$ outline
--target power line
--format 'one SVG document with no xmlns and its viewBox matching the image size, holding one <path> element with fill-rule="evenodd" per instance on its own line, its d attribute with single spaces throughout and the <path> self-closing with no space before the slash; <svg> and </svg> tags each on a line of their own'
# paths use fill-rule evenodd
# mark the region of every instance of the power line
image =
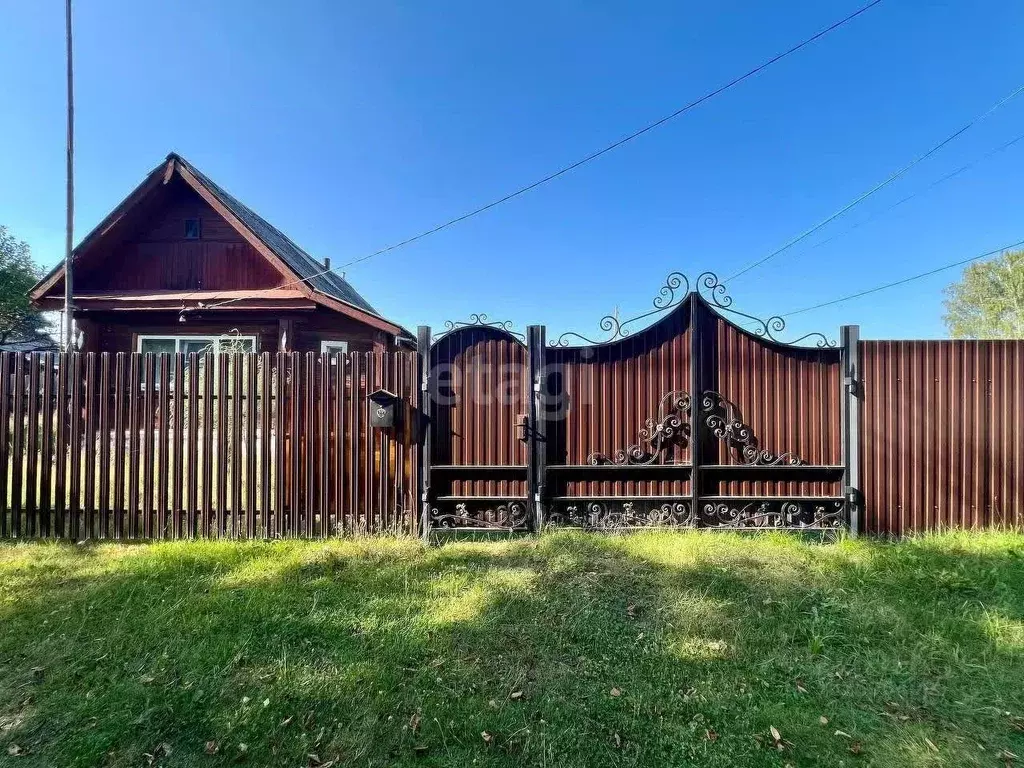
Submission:
<svg viewBox="0 0 1024 768">
<path fill-rule="evenodd" d="M 979 255 L 947 264 L 925 272 L 842 297 L 817 304 L 782 314 L 783 318 L 808 312 L 855 299 L 894 287 L 912 282 L 938 273 L 947 270 L 1002 253 L 1024 245 L 1024 239 L 1014 243 L 1008 244 Z"/>
<path fill-rule="evenodd" d="M 690 102 L 671 113 L 620 139 L 564 167 L 510 193 L 468 212 L 399 242 L 385 247 L 336 267 L 324 270 L 279 287 L 290 287 L 368 260 L 400 248 L 432 235 L 520 196 L 562 176 L 626 144 L 697 107 L 760 73 L 774 64 L 792 55 L 823 37 L 845 25 L 882 2 L 882 0 L 873 0 L 854 12 L 745 73 Z M 230 299 L 207 308 L 214 308 L 240 299 Z"/>
<path fill-rule="evenodd" d="M 930 191 L 941 184 L 962 174 L 975 166 L 1008 149 L 1024 139 L 1023 133 L 1013 139 L 993 149 L 976 159 L 941 177 L 925 187 L 900 199 L 891 205 L 871 215 L 866 219 L 820 241 L 809 247 L 804 253 L 807 253 L 828 243 L 846 234 L 877 219 L 914 198 Z"/>
<path fill-rule="evenodd" d="M 888 186 L 903 176 L 914 167 L 937 152 L 986 118 L 1001 107 L 1024 91 L 1023 84 L 981 114 L 897 171 L 832 214 L 803 232 L 766 256 L 750 264 L 723 280 L 723 284 L 735 279 L 762 265 L 781 254 L 838 218 L 877 192 Z"/>
</svg>

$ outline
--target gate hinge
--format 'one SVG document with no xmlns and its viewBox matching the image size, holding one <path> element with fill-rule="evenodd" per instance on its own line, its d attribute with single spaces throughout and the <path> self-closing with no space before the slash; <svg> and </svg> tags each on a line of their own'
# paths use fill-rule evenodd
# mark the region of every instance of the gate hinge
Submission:
<svg viewBox="0 0 1024 768">
<path fill-rule="evenodd" d="M 541 377 L 539 374 L 535 376 L 533 386 L 533 391 L 538 394 L 542 392 L 541 381 Z"/>
</svg>

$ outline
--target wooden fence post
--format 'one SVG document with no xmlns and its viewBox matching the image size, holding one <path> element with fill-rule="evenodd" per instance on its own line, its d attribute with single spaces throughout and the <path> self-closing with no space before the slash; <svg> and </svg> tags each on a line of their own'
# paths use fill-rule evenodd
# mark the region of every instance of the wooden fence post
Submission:
<svg viewBox="0 0 1024 768">
<path fill-rule="evenodd" d="M 532 529 L 539 532 L 542 528 L 546 517 L 545 511 L 544 492 L 546 481 L 547 446 L 546 441 L 546 400 L 545 361 L 546 327 L 542 325 L 530 325 L 527 330 L 529 401 L 529 410 L 527 427 L 528 451 L 527 484 L 529 501 L 533 508 Z"/>
<path fill-rule="evenodd" d="M 416 414 L 420 464 L 417 476 L 417 497 L 420 501 L 421 508 L 420 523 L 420 533 L 424 541 L 429 541 L 430 525 L 430 516 L 429 499 L 431 480 L 431 401 L 432 403 L 430 360 L 431 330 L 429 326 L 419 326 L 417 330 L 417 370 L 420 389 L 419 409 Z"/>
<path fill-rule="evenodd" d="M 850 533 L 853 537 L 860 534 L 860 516 L 863 497 L 860 488 L 860 400 L 862 396 L 861 378 L 859 367 L 859 325 L 845 325 L 840 328 L 841 344 L 842 394 L 841 403 L 842 454 L 844 469 L 844 494 Z"/>
</svg>

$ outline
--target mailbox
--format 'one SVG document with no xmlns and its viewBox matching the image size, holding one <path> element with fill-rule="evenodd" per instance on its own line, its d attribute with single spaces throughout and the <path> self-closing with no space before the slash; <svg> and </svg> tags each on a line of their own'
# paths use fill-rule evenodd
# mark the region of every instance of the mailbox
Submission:
<svg viewBox="0 0 1024 768">
<path fill-rule="evenodd" d="M 398 396 L 384 389 L 380 389 L 369 394 L 368 398 L 370 402 L 370 427 L 384 429 L 392 429 L 400 426 L 401 416 L 401 401 Z"/>
</svg>

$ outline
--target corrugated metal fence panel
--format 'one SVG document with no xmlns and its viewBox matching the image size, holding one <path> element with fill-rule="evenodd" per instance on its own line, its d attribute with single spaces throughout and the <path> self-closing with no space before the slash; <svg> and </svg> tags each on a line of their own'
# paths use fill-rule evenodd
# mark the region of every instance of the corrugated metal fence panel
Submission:
<svg viewBox="0 0 1024 768">
<path fill-rule="evenodd" d="M 716 361 L 711 386 L 738 409 L 737 416 L 752 429 L 760 448 L 778 456 L 789 453 L 809 465 L 841 465 L 841 375 L 840 350 L 832 348 L 800 348 L 778 345 L 747 333 L 719 317 L 715 317 Z M 842 494 L 840 474 L 833 480 L 806 479 L 782 480 L 777 472 L 772 479 L 724 482 L 718 492 L 727 495 L 757 495 L 834 496 Z M 745 463 L 735 450 L 719 442 L 705 449 L 703 462 L 735 466 Z"/>
<path fill-rule="evenodd" d="M 945 527 L 1020 526 L 1024 523 L 1024 472 L 1019 471 L 1024 454 L 1024 431 L 1019 428 L 1024 406 L 1024 341 L 863 341 L 859 349 L 864 392 L 861 414 L 862 487 L 865 495 L 864 531 L 896 535 Z"/>
<path fill-rule="evenodd" d="M 430 363 L 435 383 L 432 399 L 432 464 L 436 466 L 501 467 L 523 467 L 523 479 L 491 479 L 463 475 L 453 478 L 447 492 L 454 496 L 508 497 L 526 495 L 525 467 L 528 460 L 528 445 L 517 436 L 516 420 L 527 414 L 529 394 L 527 348 L 520 340 L 501 330 L 485 327 L 470 327 L 453 331 L 438 339 L 432 347 Z"/>
<path fill-rule="evenodd" d="M 644 448 L 640 433 L 649 418 L 657 422 L 662 401 L 671 392 L 690 391 L 690 329 L 689 306 L 684 304 L 648 329 L 608 344 L 579 347 L 550 347 L 546 352 L 546 371 L 555 404 L 549 408 L 547 430 L 549 444 L 547 458 L 549 465 L 587 466 L 593 453 L 612 459 L 617 452 L 638 444 Z M 613 480 L 606 474 L 595 480 L 569 480 L 554 495 L 577 496 L 679 496 L 689 494 L 689 481 L 681 479 L 641 479 L 635 476 L 626 480 Z M 687 464 L 690 460 L 689 446 L 673 445 L 658 457 L 656 464 Z"/>
<path fill-rule="evenodd" d="M 418 461 L 414 415 L 419 402 L 414 353 L 354 353 L 338 356 L 261 355 L 175 356 L 78 353 L 49 355 L 2 352 L 0 362 L 0 536 L 51 536 L 59 538 L 138 538 L 324 536 L 354 531 L 412 531 L 416 526 L 415 474 Z M 379 387 L 397 394 L 406 407 L 400 427 L 393 431 L 370 429 L 368 394 Z"/>
</svg>

